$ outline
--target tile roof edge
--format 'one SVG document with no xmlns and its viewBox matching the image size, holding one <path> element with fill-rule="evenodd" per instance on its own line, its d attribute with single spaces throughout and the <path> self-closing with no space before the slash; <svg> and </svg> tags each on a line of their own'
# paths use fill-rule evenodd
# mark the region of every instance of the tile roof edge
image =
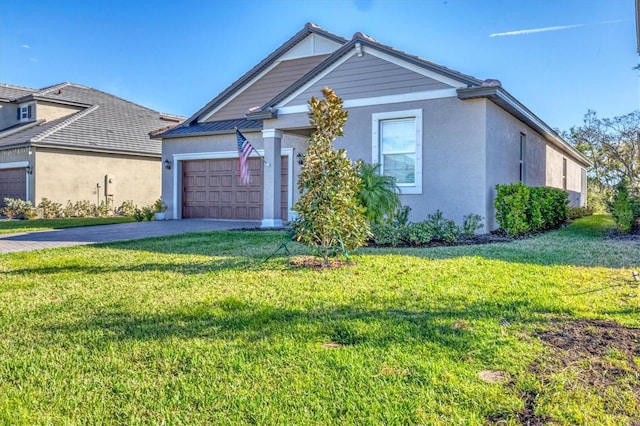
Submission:
<svg viewBox="0 0 640 426">
<path fill-rule="evenodd" d="M 87 109 L 74 114 L 67 119 L 47 130 L 31 138 L 30 142 L 40 142 L 47 137 L 60 130 L 66 127 L 72 123 L 91 113 L 99 108 L 97 104 Z"/>
<path fill-rule="evenodd" d="M 40 119 L 27 124 L 23 126 L 18 127 L 4 131 L 0 131 L 0 139 L 16 134 L 34 127 L 42 124 L 46 122 L 46 120 L 42 119 Z"/>
</svg>

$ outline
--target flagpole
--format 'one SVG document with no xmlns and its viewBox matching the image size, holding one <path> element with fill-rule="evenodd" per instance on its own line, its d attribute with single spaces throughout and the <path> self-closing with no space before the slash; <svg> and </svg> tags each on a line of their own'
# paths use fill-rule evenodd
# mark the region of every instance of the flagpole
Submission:
<svg viewBox="0 0 640 426">
<path fill-rule="evenodd" d="M 262 159 L 264 164 L 267 166 L 270 166 L 270 163 L 266 161 L 264 157 L 261 155 L 259 153 L 251 143 L 251 145 L 252 151 L 256 153 L 256 155 Z M 237 127 L 234 127 L 234 130 L 239 133 L 244 137 Z"/>
</svg>

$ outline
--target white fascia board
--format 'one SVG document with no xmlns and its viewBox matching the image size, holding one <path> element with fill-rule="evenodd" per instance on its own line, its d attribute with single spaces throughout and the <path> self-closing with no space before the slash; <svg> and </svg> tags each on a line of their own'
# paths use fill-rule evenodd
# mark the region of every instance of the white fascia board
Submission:
<svg viewBox="0 0 640 426">
<path fill-rule="evenodd" d="M 235 91 L 235 93 L 224 101 L 210 112 L 203 117 L 197 120 L 198 123 L 205 122 L 221 109 L 250 87 L 278 65 L 279 65 L 281 61 L 277 60 L 266 69 L 251 80 L 240 89 Z"/>
<path fill-rule="evenodd" d="M 393 95 L 388 95 L 375 97 L 345 100 L 343 104 L 344 108 L 351 108 L 369 106 L 390 104 L 417 101 L 457 97 L 457 93 L 455 88 L 444 89 Z M 278 114 L 282 115 L 308 112 L 308 104 L 278 108 Z"/>
<path fill-rule="evenodd" d="M 29 166 L 29 162 L 27 161 L 20 161 L 20 162 L 0 163 L 0 170 L 2 169 L 6 169 L 23 168 Z"/>
<path fill-rule="evenodd" d="M 350 58 L 356 54 L 356 50 L 352 49 L 341 58 L 327 68 L 299 89 L 290 95 L 277 105 L 285 105 L 295 98 L 301 93 L 305 91 L 327 75 L 345 62 Z M 280 109 L 277 110 L 280 112 Z"/>
</svg>

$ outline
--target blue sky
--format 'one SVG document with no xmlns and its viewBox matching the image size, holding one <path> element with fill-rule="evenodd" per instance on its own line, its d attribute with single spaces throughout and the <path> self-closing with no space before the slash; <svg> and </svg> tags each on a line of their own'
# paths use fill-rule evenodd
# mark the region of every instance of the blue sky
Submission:
<svg viewBox="0 0 640 426">
<path fill-rule="evenodd" d="M 395 0 L 180 0 L 52 0 L 30 1 L 0 0 L 0 82 L 35 88 L 44 87 L 66 81 L 87 85 L 163 112 L 190 116 L 309 22 L 314 22 L 329 31 L 347 38 L 360 31 L 385 44 L 481 79 L 498 78 L 507 90 L 552 127 L 563 130 L 580 123 L 588 109 L 594 109 L 602 118 L 623 115 L 640 108 L 640 72 L 632 69 L 637 63 L 634 0 Z"/>
</svg>

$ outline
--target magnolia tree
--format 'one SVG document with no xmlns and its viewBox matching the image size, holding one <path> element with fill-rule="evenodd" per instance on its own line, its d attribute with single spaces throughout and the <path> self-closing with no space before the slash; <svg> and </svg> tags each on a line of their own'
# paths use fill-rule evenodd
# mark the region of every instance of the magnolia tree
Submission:
<svg viewBox="0 0 640 426">
<path fill-rule="evenodd" d="M 333 141 L 338 137 L 343 135 L 343 127 L 347 120 L 348 112 L 343 109 L 343 102 L 330 88 L 323 88 L 323 100 L 312 97 L 308 104 L 310 123 L 316 130 L 311 136 L 298 182 L 298 187 L 302 195 L 293 207 L 298 213 L 298 218 L 293 225 L 296 240 L 317 249 L 323 257 L 323 265 L 328 267 L 330 254 L 341 251 L 348 259 L 348 251 L 365 244 L 369 235 L 369 228 L 364 215 L 364 208 L 358 202 L 359 187 L 361 182 L 354 164 L 346 155 L 346 150 L 333 150 Z"/>
</svg>

